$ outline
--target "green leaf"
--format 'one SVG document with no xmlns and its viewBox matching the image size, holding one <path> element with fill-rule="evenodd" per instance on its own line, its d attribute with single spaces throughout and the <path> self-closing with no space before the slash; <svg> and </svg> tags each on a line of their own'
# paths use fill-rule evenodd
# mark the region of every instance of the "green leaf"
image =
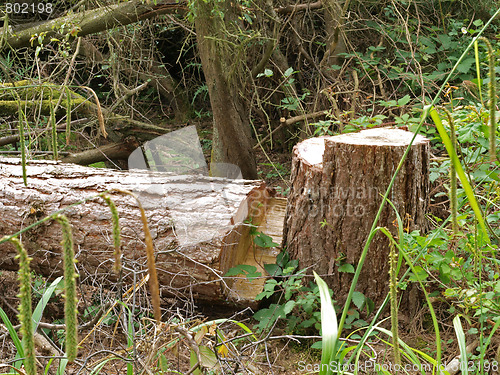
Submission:
<svg viewBox="0 0 500 375">
<path fill-rule="evenodd" d="M 293 68 L 291 67 L 289 67 L 284 73 L 284 77 L 287 78 L 291 76 L 294 72 Z"/>
<path fill-rule="evenodd" d="M 266 68 L 263 73 L 259 73 L 257 76 L 257 78 L 264 76 L 267 77 L 272 77 L 273 75 L 273 71 L 269 69 Z"/>
<path fill-rule="evenodd" d="M 258 234 L 254 239 L 254 244 L 258 246 L 263 248 L 267 248 L 276 247 L 280 245 L 278 244 L 273 242 L 272 237 L 269 236 L 263 233 L 258 233 Z"/>
<path fill-rule="evenodd" d="M 228 270 L 228 271 L 224 276 L 228 277 L 233 276 L 243 275 L 246 276 L 250 274 L 256 274 L 257 269 L 255 266 L 247 265 L 240 265 L 233 267 Z"/>
<path fill-rule="evenodd" d="M 367 297 L 365 297 L 365 302 L 367 310 L 367 315 L 370 315 L 372 311 L 373 312 L 375 308 L 375 304 L 373 300 Z"/>
<path fill-rule="evenodd" d="M 203 346 L 203 345 L 199 347 L 200 353 L 200 357 L 201 365 L 206 368 L 211 369 L 213 369 L 217 364 L 218 363 L 216 355 L 215 355 L 214 351 L 207 347 L 208 346 Z"/>
<path fill-rule="evenodd" d="M 0 317 L 8 331 L 11 338 L 17 350 L 17 353 L 20 358 L 24 357 L 24 349 L 20 340 L 14 327 L 8 318 L 7 314 L 4 311 L 0 306 Z"/>
<path fill-rule="evenodd" d="M 412 281 L 423 281 L 427 278 L 428 274 L 427 273 L 423 268 L 419 266 L 416 266 L 413 268 L 414 272 L 410 274 L 409 280 Z"/>
<path fill-rule="evenodd" d="M 335 350 L 337 339 L 338 329 L 336 313 L 334 309 L 327 284 L 314 272 L 314 277 L 319 289 L 321 302 L 321 318 L 322 340 L 322 353 L 321 360 L 320 375 L 327 375 L 332 373 L 332 368 L 330 363 L 335 360 Z"/>
<path fill-rule="evenodd" d="M 190 366 L 191 368 L 195 366 L 198 362 L 198 360 L 196 354 L 193 350 L 190 350 Z M 200 368 L 198 368 L 192 372 L 195 375 L 202 375 Z"/>
<path fill-rule="evenodd" d="M 279 253 L 276 259 L 276 264 L 283 268 L 285 268 L 288 263 L 289 259 L 289 255 L 287 251 L 283 251 Z"/>
<path fill-rule="evenodd" d="M 465 334 L 460 320 L 460 316 L 458 314 L 453 320 L 453 324 L 458 341 L 460 352 L 460 369 L 462 370 L 462 374 L 468 375 L 468 371 L 467 352 L 466 347 Z"/>
<path fill-rule="evenodd" d="M 450 268 L 446 263 L 442 263 L 439 267 L 439 277 L 442 282 L 446 284 L 450 282 L 450 273 L 451 269 Z"/>
<path fill-rule="evenodd" d="M 267 273 L 271 276 L 280 276 L 281 274 L 281 267 L 276 264 L 264 264 L 264 268 Z"/>
<path fill-rule="evenodd" d="M 402 98 L 401 98 L 397 101 L 397 105 L 399 106 L 403 106 L 409 103 L 410 99 L 410 95 L 406 95 Z"/>
<path fill-rule="evenodd" d="M 287 315 L 292 311 L 296 304 L 296 301 L 294 300 L 289 300 L 285 305 L 283 310 L 285 315 Z"/>
<path fill-rule="evenodd" d="M 365 301 L 366 299 L 363 293 L 356 291 L 354 291 L 352 297 L 352 301 L 356 307 L 360 310 L 364 307 Z"/>
<path fill-rule="evenodd" d="M 311 347 L 313 349 L 317 349 L 321 350 L 322 348 L 322 341 L 318 341 L 314 343 Z"/>
<path fill-rule="evenodd" d="M 468 59 L 464 59 L 457 67 L 457 71 L 461 73 L 465 73 L 469 72 L 475 62 L 475 58 L 466 58 Z"/>
<path fill-rule="evenodd" d="M 343 263 L 345 264 L 340 265 L 338 271 L 339 269 L 339 272 L 351 273 L 355 273 L 355 269 L 354 269 L 353 265 L 347 263 Z"/>
<path fill-rule="evenodd" d="M 43 312 L 45 308 L 53 294 L 55 289 L 58 287 L 59 283 L 63 282 L 63 277 L 61 276 L 56 278 L 44 292 L 42 297 L 38 303 L 32 314 L 33 327 L 35 331 L 37 327 L 42 318 Z"/>
</svg>

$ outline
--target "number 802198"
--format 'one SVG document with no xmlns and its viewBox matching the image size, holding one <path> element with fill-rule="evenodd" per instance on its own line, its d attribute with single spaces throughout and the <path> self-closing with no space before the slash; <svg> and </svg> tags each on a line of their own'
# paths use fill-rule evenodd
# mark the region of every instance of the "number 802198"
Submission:
<svg viewBox="0 0 500 375">
<path fill-rule="evenodd" d="M 5 5 L 5 12 L 8 14 L 31 14 L 42 13 L 51 14 L 53 11 L 53 4 L 51 3 L 33 2 L 35 3 L 15 2 L 7 2 Z"/>
</svg>

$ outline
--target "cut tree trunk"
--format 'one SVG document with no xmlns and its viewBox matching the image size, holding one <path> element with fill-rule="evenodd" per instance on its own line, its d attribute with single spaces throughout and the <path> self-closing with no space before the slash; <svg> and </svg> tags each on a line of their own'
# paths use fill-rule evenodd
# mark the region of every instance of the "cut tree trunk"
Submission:
<svg viewBox="0 0 500 375">
<path fill-rule="evenodd" d="M 232 291 L 223 275 L 226 270 L 238 264 L 224 261 L 224 271 L 220 266 L 220 259 L 234 259 L 224 251 L 235 251 L 229 246 L 222 247 L 223 239 L 232 231 L 233 240 L 248 243 L 248 237 L 234 234 L 234 229 L 240 227 L 242 222 L 249 219 L 250 205 L 257 198 L 265 208 L 273 203 L 273 193 L 260 181 L 234 180 L 188 175 L 175 175 L 137 170 L 123 171 L 90 168 L 48 161 L 31 161 L 27 167 L 27 186 L 23 186 L 20 159 L 2 158 L 0 162 L 0 204 L 2 215 L 0 222 L 0 237 L 13 234 L 62 208 L 72 224 L 79 281 L 111 286 L 117 279 L 112 271 L 114 258 L 111 213 L 102 198 L 91 199 L 81 204 L 77 203 L 103 192 L 115 189 L 134 191 L 145 209 L 156 253 L 156 265 L 162 294 L 220 302 L 225 301 L 227 295 L 241 304 L 255 304 L 254 296 L 262 290 L 255 289 L 254 294 L 239 298 L 237 289 Z M 111 196 L 117 207 L 120 219 L 125 284 L 130 282 L 137 272 L 139 278 L 146 275 L 146 256 L 143 230 L 137 203 L 131 196 L 111 191 Z M 54 277 L 62 274 L 61 245 L 61 230 L 58 224 L 50 220 L 22 233 L 21 239 L 33 260 L 30 265 L 37 274 Z M 14 246 L 5 242 L 0 244 L 0 269 L 18 269 Z M 278 226 L 261 230 L 270 234 L 282 232 L 283 211 L 274 211 Z M 269 254 L 266 259 L 273 259 L 273 253 Z"/>
<path fill-rule="evenodd" d="M 292 182 L 286 213 L 283 241 L 292 257 L 298 259 L 302 268 L 307 267 L 322 275 L 334 292 L 334 298 L 342 305 L 350 289 L 353 273 L 339 272 L 339 266 L 347 263 L 356 268 L 383 196 L 400 161 L 414 134 L 397 128 L 377 128 L 338 136 L 314 138 L 303 141 L 294 147 L 291 178 Z M 417 136 L 403 166 L 396 179 L 389 198 L 404 221 L 405 231 L 424 228 L 427 205 L 429 162 L 429 141 L 421 136 Z M 379 305 L 388 293 L 389 251 L 389 242 L 386 236 L 379 232 L 375 236 L 370 246 L 356 289 Z M 386 227 L 395 237 L 397 233 L 396 215 L 390 205 L 386 204 L 377 226 Z"/>
</svg>

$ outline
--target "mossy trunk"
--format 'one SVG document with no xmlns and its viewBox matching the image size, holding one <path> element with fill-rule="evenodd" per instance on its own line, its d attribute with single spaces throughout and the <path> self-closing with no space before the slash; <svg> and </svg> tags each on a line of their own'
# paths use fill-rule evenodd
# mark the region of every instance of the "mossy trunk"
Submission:
<svg viewBox="0 0 500 375">
<path fill-rule="evenodd" d="M 231 44 L 226 38 L 225 30 L 230 26 L 229 20 L 231 11 L 229 2 L 207 2 L 203 0 L 197 0 L 195 7 L 196 16 L 195 21 L 199 51 L 210 98 L 214 124 L 212 151 L 212 163 L 227 163 L 237 165 L 241 170 L 243 177 L 247 179 L 257 179 L 257 170 L 251 142 L 251 129 L 246 108 L 241 96 L 243 83 L 240 77 L 239 62 L 235 60 L 235 51 L 230 48 Z M 211 171 L 215 175 L 215 168 L 211 167 Z M 223 9 L 214 9 L 219 6 Z"/>
</svg>

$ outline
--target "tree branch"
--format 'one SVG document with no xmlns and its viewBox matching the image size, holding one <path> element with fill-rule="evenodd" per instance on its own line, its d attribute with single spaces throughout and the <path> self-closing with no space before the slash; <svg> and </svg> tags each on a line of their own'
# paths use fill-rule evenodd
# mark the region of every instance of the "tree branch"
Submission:
<svg viewBox="0 0 500 375">
<path fill-rule="evenodd" d="M 38 24 L 32 27 L 24 28 L 17 28 L 13 30 L 7 30 L 7 35 L 6 44 L 13 48 L 29 47 L 38 45 L 38 37 L 32 40 L 33 36 L 45 34 L 44 42 L 48 42 L 52 37 L 57 38 L 62 38 L 60 32 L 64 33 L 70 30 L 64 30 L 64 25 L 76 24 L 81 28 L 77 36 L 83 36 L 98 33 L 115 27 L 127 25 L 142 20 L 152 18 L 159 15 L 166 14 L 170 14 L 185 10 L 186 7 L 184 3 L 178 3 L 173 0 L 159 0 L 155 4 L 144 4 L 139 0 L 134 0 L 123 3 L 111 5 L 87 11 L 71 14 Z M 0 29 L 0 35 L 4 35 L 5 31 L 6 30 Z"/>
<path fill-rule="evenodd" d="M 322 1 L 317 1 L 317 2 L 305 4 L 289 5 L 281 7 L 275 9 L 278 14 L 287 14 L 294 13 L 299 11 L 303 11 L 315 9 L 319 9 L 323 7 L 323 5 Z"/>
</svg>

